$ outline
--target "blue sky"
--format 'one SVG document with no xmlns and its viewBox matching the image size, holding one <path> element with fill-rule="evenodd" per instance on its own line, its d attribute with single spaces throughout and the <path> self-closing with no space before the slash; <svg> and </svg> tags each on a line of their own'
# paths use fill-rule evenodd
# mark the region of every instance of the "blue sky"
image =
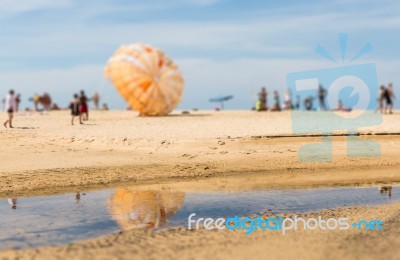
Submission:
<svg viewBox="0 0 400 260">
<path fill-rule="evenodd" d="M 4 96 L 10 87 L 23 94 L 24 107 L 30 104 L 26 100 L 35 92 L 49 92 L 60 106 L 66 106 L 74 92 L 84 88 L 90 94 L 97 90 L 111 107 L 122 108 L 126 106 L 109 82 L 105 79 L 102 71 L 108 59 L 121 44 L 143 42 L 161 48 L 176 61 L 183 72 L 186 82 L 185 96 L 179 108 L 195 108 L 210 109 L 216 105 L 208 103 L 208 98 L 221 94 L 232 94 L 236 97 L 225 106 L 231 109 L 248 109 L 255 104 L 255 94 L 261 86 L 266 86 L 271 93 L 274 89 L 284 92 L 286 73 L 314 69 L 319 69 L 337 66 L 314 53 L 316 45 L 321 44 L 336 57 L 340 56 L 338 34 L 344 32 L 349 34 L 348 49 L 349 57 L 353 55 L 367 42 L 372 42 L 373 51 L 356 62 L 364 63 L 372 62 L 377 65 L 379 83 L 393 82 L 398 97 L 400 80 L 398 71 L 400 67 L 399 37 L 400 21 L 400 4 L 393 1 L 352 0 L 320 1 L 275 1 L 181 0 L 117 1 L 95 0 L 0 0 L 0 95 Z"/>
</svg>

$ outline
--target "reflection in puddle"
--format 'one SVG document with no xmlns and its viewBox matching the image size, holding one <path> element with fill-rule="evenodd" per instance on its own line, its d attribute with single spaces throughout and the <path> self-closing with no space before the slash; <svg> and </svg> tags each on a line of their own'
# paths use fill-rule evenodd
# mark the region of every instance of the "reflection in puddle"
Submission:
<svg viewBox="0 0 400 260">
<path fill-rule="evenodd" d="M 123 230 L 127 230 L 139 228 L 155 228 L 163 226 L 167 223 L 167 218 L 172 216 L 182 207 L 184 200 L 184 193 L 178 192 L 156 191 L 140 191 L 132 189 L 116 189 L 112 197 L 109 201 L 109 209 L 113 218 Z"/>
<path fill-rule="evenodd" d="M 392 186 L 381 186 L 379 189 L 379 190 L 382 195 L 387 195 L 390 199 L 392 195 Z"/>
<path fill-rule="evenodd" d="M 186 226 L 188 216 L 192 213 L 196 213 L 197 217 L 209 217 L 214 218 L 252 215 L 268 210 L 276 214 L 287 212 L 303 212 L 357 205 L 374 205 L 387 203 L 400 199 L 400 187 L 381 186 L 377 192 L 376 187 L 348 187 L 278 190 L 271 189 L 229 192 L 225 191 L 203 192 L 185 192 L 158 190 L 141 190 L 137 188 L 118 188 L 114 190 L 107 190 L 90 192 L 26 198 L 11 198 L 0 201 L 0 249 L 33 247 L 69 243 L 73 241 L 95 237 L 124 230 L 164 228 L 176 226 Z"/>
<path fill-rule="evenodd" d="M 11 208 L 15 210 L 17 207 L 17 198 L 10 198 L 9 197 L 8 202 L 11 206 Z"/>
</svg>

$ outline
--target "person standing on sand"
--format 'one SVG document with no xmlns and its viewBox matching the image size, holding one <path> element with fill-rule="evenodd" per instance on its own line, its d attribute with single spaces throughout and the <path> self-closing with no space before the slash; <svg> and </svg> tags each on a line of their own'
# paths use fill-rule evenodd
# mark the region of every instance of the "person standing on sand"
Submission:
<svg viewBox="0 0 400 260">
<path fill-rule="evenodd" d="M 327 109 L 325 102 L 326 94 L 327 94 L 325 89 L 324 89 L 322 85 L 319 85 L 318 92 L 318 96 L 319 100 L 320 110 L 322 110 L 326 111 Z"/>
<path fill-rule="evenodd" d="M 384 102 L 385 96 L 384 98 L 385 92 L 386 91 L 384 85 L 381 85 L 379 89 L 379 95 L 378 99 L 379 107 L 377 110 L 379 109 L 382 115 L 384 112 Z"/>
<path fill-rule="evenodd" d="M 16 97 L 15 101 L 16 99 L 16 111 L 14 112 L 18 112 L 19 110 L 19 106 L 21 102 L 21 95 L 19 94 L 17 94 Z"/>
<path fill-rule="evenodd" d="M 304 99 L 304 109 L 307 111 L 312 111 L 313 109 L 313 102 L 314 98 L 312 96 L 308 96 L 310 97 Z"/>
<path fill-rule="evenodd" d="M 274 93 L 274 104 L 272 109 L 270 110 L 273 111 L 281 111 L 280 101 L 280 97 L 278 91 L 275 90 Z"/>
<path fill-rule="evenodd" d="M 268 109 L 267 104 L 267 102 L 268 92 L 267 92 L 265 87 L 262 87 L 261 91 L 258 94 L 259 107 L 258 107 L 257 111 L 266 111 Z"/>
<path fill-rule="evenodd" d="M 392 114 L 393 104 L 395 97 L 395 96 L 392 83 L 389 83 L 387 88 L 386 90 L 387 94 L 386 92 L 387 98 L 386 96 L 387 103 L 388 114 Z"/>
<path fill-rule="evenodd" d="M 40 101 L 40 97 L 39 94 L 35 93 L 32 100 L 33 100 L 34 106 L 34 110 L 37 111 L 39 110 L 39 107 L 38 106 Z"/>
<path fill-rule="evenodd" d="M 79 94 L 74 94 L 74 95 L 69 107 L 71 111 L 71 115 L 72 117 L 71 121 L 71 125 L 74 125 L 74 119 L 76 115 L 77 117 L 78 115 L 80 124 L 84 124 L 82 122 L 82 116 L 80 112 L 80 101 L 78 95 Z"/>
<path fill-rule="evenodd" d="M 7 123 L 9 126 L 9 128 L 13 128 L 12 123 L 14 111 L 15 113 L 17 109 L 16 106 L 17 106 L 16 102 L 16 98 L 14 94 L 14 90 L 10 90 L 9 93 L 6 98 L 5 103 L 5 109 L 8 114 L 8 119 L 4 122 L 3 126 L 7 128 Z"/>
<path fill-rule="evenodd" d="M 39 101 L 42 105 L 43 107 L 43 111 L 46 112 L 50 111 L 51 110 L 52 100 L 49 94 L 45 92 L 40 98 Z"/>
<path fill-rule="evenodd" d="M 292 108 L 291 93 L 291 92 L 288 88 L 285 92 L 284 99 L 285 109 L 287 110 L 291 110 Z"/>
<path fill-rule="evenodd" d="M 88 121 L 89 119 L 88 104 L 88 99 L 85 94 L 83 90 L 80 93 L 79 102 L 80 100 L 80 112 L 81 116 L 84 121 Z M 86 117 L 82 117 L 83 113 L 85 116 Z"/>
<path fill-rule="evenodd" d="M 100 96 L 99 96 L 98 92 L 95 92 L 92 98 L 96 111 L 97 110 L 99 109 Z"/>
<path fill-rule="evenodd" d="M 301 100 L 300 102 L 301 99 L 299 95 L 297 95 L 296 98 L 296 105 L 295 106 L 296 110 L 299 110 L 300 108 L 300 104 Z"/>
</svg>

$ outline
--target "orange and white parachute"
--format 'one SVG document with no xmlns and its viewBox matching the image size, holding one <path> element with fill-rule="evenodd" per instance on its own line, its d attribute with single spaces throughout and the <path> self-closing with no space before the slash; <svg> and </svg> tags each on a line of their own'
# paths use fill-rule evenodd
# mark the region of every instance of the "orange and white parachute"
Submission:
<svg viewBox="0 0 400 260">
<path fill-rule="evenodd" d="M 160 50 L 156 48 L 143 44 L 134 44 L 132 45 L 124 45 L 120 47 L 110 59 L 105 69 L 106 76 L 114 85 L 123 98 L 128 101 L 129 105 L 135 110 L 139 111 L 141 115 L 156 116 L 161 116 L 169 114 L 179 103 L 183 94 L 184 84 L 184 79 L 177 66 L 173 61 Z"/>
</svg>

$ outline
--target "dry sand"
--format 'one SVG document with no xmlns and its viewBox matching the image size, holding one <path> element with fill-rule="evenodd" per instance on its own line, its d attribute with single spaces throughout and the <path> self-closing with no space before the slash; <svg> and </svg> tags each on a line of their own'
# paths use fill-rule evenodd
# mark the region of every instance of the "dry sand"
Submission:
<svg viewBox="0 0 400 260">
<path fill-rule="evenodd" d="M 379 141 L 383 154 L 376 158 L 347 158 L 346 136 L 333 137 L 333 163 L 302 163 L 298 161 L 298 150 L 302 145 L 320 141 L 322 137 L 292 137 L 290 114 L 286 112 L 278 113 L 259 113 L 247 111 L 213 112 L 193 112 L 189 115 L 175 114 L 169 117 L 151 118 L 137 117 L 136 113 L 128 111 L 91 112 L 91 120 L 87 124 L 70 126 L 68 112 L 60 111 L 45 115 L 20 113 L 15 120 L 16 129 L 0 129 L 0 178 L 0 197 L 39 195 L 86 189 L 95 189 L 107 186 L 142 185 L 162 186 L 166 183 L 182 190 L 255 189 L 259 187 L 296 187 L 400 182 L 400 114 L 384 115 L 382 125 L 360 129 L 361 138 Z M 61 257 L 84 258 L 88 256 L 109 258 L 126 257 L 210 258 L 209 256 L 243 258 L 287 257 L 311 258 L 353 256 L 375 258 L 380 255 L 390 259 L 400 254 L 395 245 L 400 245 L 398 224 L 400 203 L 378 207 L 361 207 L 322 212 L 328 214 L 345 215 L 356 219 L 378 216 L 386 220 L 389 228 L 381 233 L 365 233 L 315 232 L 312 236 L 305 232 L 297 232 L 284 237 L 277 234 L 256 234 L 248 236 L 234 232 L 228 235 L 223 232 L 169 230 L 150 235 L 134 232 L 128 232 L 83 242 L 73 246 L 0 253 L 0 256 L 45 257 Z M 215 181 L 210 182 L 204 181 L 204 177 L 216 177 Z M 226 176 L 230 176 L 228 186 L 224 184 Z"/>
</svg>

